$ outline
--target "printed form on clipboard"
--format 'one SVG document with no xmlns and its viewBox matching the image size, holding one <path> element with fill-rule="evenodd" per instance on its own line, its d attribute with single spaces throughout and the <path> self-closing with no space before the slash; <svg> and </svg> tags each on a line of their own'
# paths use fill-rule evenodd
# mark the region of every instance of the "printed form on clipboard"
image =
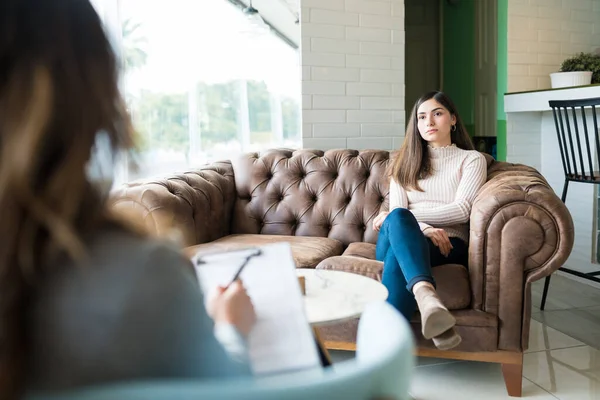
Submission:
<svg viewBox="0 0 600 400">
<path fill-rule="evenodd" d="M 192 257 L 200 285 L 207 299 L 217 285 L 227 286 L 243 263 L 247 262 L 240 275 L 248 294 L 252 300 L 258 319 L 248 338 L 250 365 L 255 375 L 262 375 L 316 368 L 321 368 L 319 356 L 312 330 L 307 319 L 290 246 L 286 243 L 277 243 L 258 247 L 208 254 L 199 254 Z"/>
</svg>

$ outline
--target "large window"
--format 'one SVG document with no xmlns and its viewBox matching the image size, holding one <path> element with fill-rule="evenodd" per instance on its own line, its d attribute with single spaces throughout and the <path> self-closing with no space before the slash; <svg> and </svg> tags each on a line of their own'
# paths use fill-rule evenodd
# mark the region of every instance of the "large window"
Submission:
<svg viewBox="0 0 600 400">
<path fill-rule="evenodd" d="M 173 0 L 167 1 L 129 0 L 93 0 L 112 37 L 123 64 L 123 91 L 136 128 L 139 147 L 133 156 L 137 169 L 122 167 L 118 180 L 123 181 L 170 173 L 220 159 L 230 159 L 234 153 L 277 147 L 299 148 L 301 139 L 300 116 L 300 75 L 297 51 L 270 32 L 256 29 L 240 10 L 225 0 Z"/>
</svg>

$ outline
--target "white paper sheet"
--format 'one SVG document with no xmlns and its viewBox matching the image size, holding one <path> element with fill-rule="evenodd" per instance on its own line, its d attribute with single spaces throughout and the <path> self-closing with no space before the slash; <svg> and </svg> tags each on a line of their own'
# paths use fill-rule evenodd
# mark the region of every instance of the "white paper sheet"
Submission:
<svg viewBox="0 0 600 400">
<path fill-rule="evenodd" d="M 321 367 L 314 337 L 306 315 L 289 243 L 276 243 L 259 247 L 263 254 L 250 259 L 240 276 L 253 303 L 257 316 L 257 321 L 249 336 L 249 351 L 250 363 L 254 373 L 258 375 Z M 195 266 L 200 284 L 207 298 L 217 285 L 227 286 L 246 257 L 253 250 L 244 250 L 209 256 L 198 255 L 192 258 Z M 205 264 L 198 265 L 197 258 L 201 257 Z"/>
</svg>

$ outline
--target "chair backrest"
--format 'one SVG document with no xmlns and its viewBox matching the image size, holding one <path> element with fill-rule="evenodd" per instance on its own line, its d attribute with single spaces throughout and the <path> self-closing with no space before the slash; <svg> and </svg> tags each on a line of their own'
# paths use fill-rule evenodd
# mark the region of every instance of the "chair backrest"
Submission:
<svg viewBox="0 0 600 400">
<path fill-rule="evenodd" d="M 589 99 L 566 100 L 553 100 L 548 102 L 552 108 L 562 162 L 566 179 L 579 182 L 600 183 L 600 174 L 594 171 L 595 161 L 600 165 L 600 144 L 596 106 L 600 106 L 600 98 L 587 98 Z"/>
<path fill-rule="evenodd" d="M 382 302 L 367 307 L 359 323 L 357 342 L 357 354 L 355 359 L 337 364 L 333 367 L 322 370 L 274 376 L 269 378 L 251 379 L 247 378 L 229 381 L 160 380 L 107 385 L 67 392 L 30 394 L 26 400 L 114 400 L 118 399 L 137 400 L 196 400 L 200 399 L 239 400 L 289 400 L 320 399 L 369 400 L 381 399 L 392 400 L 405 400 L 409 398 L 408 392 L 414 361 L 413 351 L 414 347 L 412 332 L 406 320 L 389 304 Z"/>
</svg>

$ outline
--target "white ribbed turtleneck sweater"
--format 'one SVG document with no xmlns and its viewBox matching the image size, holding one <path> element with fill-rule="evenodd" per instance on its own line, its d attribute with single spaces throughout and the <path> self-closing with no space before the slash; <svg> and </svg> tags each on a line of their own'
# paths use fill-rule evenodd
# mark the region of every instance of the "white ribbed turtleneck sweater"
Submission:
<svg viewBox="0 0 600 400">
<path fill-rule="evenodd" d="M 429 227 L 442 228 L 447 232 L 449 237 L 457 237 L 467 242 L 469 238 L 469 219 L 473 202 L 478 191 L 485 182 L 487 177 L 487 167 L 485 157 L 480 153 L 473 150 L 463 150 L 453 145 L 437 148 L 428 146 L 433 172 L 431 176 L 423 180 L 419 180 L 419 184 L 423 191 L 406 191 L 392 178 L 390 184 L 389 207 L 390 211 L 400 207 L 409 209 L 417 219 L 422 231 Z"/>
</svg>

